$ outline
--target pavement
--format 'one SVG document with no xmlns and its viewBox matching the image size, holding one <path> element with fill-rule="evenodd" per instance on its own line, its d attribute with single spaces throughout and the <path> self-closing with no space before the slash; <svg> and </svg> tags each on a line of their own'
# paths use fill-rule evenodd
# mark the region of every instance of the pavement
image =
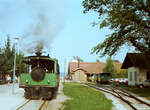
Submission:
<svg viewBox="0 0 150 110">
<path fill-rule="evenodd" d="M 18 106 L 23 104 L 26 100 L 24 97 L 24 89 L 20 88 L 19 89 L 19 85 L 20 84 L 16 83 L 15 84 L 14 94 L 13 91 L 13 86 L 12 84 L 8 85 L 7 84 L 3 85 L 0 85 L 0 110 L 16 110 L 16 109 Z M 60 84 L 57 97 L 55 99 L 51 100 L 49 104 L 47 105 L 51 108 L 53 109 L 51 110 L 58 110 L 64 105 L 62 104 L 65 100 L 70 99 L 64 95 L 63 92 L 63 86 L 61 81 L 60 80 Z"/>
<path fill-rule="evenodd" d="M 8 85 L 7 84 L 3 85 L 0 85 L 0 110 L 14 110 L 15 107 L 23 103 L 26 99 L 24 97 L 24 89 L 20 88 L 19 89 L 19 84 L 17 83 L 15 83 L 14 89 L 14 93 L 12 92 L 13 88 L 13 85 L 12 84 Z"/>
</svg>

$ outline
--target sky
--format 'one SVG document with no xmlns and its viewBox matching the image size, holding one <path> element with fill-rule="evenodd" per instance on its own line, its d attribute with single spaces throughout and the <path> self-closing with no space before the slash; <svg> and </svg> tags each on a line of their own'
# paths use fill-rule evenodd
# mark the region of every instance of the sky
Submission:
<svg viewBox="0 0 150 110">
<path fill-rule="evenodd" d="M 7 35 L 9 35 L 13 45 L 16 35 L 19 39 L 18 46 L 19 50 L 23 51 L 27 55 L 32 54 L 28 50 L 37 46 L 37 42 L 43 45 L 43 50 L 45 51 L 45 55 L 49 53 L 51 57 L 56 57 L 59 61 L 60 67 L 60 71 L 64 73 L 64 59 L 66 59 L 66 72 L 68 69 L 67 67 L 69 62 L 73 59 L 73 56 L 78 56 L 86 62 L 95 62 L 98 58 L 101 62 L 105 62 L 108 56 L 101 58 L 95 54 L 90 54 L 93 47 L 99 43 L 103 42 L 107 35 L 113 31 L 106 28 L 100 30 L 98 26 L 93 27 L 91 23 L 98 20 L 98 14 L 93 12 L 86 13 L 88 14 L 83 14 L 83 10 L 82 1 L 84 0 L 57 0 L 53 1 L 47 0 L 0 0 L 0 42 L 0 46 L 3 46 L 7 38 Z M 115 56 L 112 56 L 112 58 L 120 61 L 121 63 L 124 60 L 126 53 L 130 51 L 130 48 L 123 47 Z"/>
</svg>

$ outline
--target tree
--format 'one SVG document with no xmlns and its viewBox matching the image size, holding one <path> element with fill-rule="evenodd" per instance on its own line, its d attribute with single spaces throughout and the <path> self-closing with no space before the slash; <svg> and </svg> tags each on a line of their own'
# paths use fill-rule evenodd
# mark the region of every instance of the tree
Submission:
<svg viewBox="0 0 150 110">
<path fill-rule="evenodd" d="M 82 60 L 81 58 L 77 56 L 73 56 L 73 59 L 78 61 L 79 62 L 83 62 L 83 58 Z"/>
<path fill-rule="evenodd" d="M 78 63 L 78 69 L 80 66 L 80 62 L 83 62 L 83 58 L 82 60 L 81 58 L 77 56 L 73 56 L 73 59 L 77 61 Z"/>
<path fill-rule="evenodd" d="M 117 78 L 128 78 L 128 70 L 122 70 L 121 73 L 114 74 L 114 77 Z"/>
<path fill-rule="evenodd" d="M 25 64 L 23 63 L 24 55 L 21 51 L 18 53 L 17 52 L 16 59 L 16 75 L 19 76 L 21 74 L 19 73 L 25 72 Z"/>
<path fill-rule="evenodd" d="M 84 9 L 83 13 L 87 13 L 89 11 L 93 11 L 99 14 L 98 21 L 97 25 L 98 24 L 100 25 L 100 29 L 104 27 L 108 27 L 109 29 L 113 30 L 112 34 L 108 35 L 108 37 L 101 43 L 96 46 L 92 48 L 92 53 L 101 54 L 102 57 L 106 55 L 107 53 L 110 57 L 111 56 L 117 52 L 120 48 L 122 46 L 126 44 L 130 44 L 134 47 L 136 51 L 147 53 L 150 53 L 150 0 L 85 0 L 82 2 Z"/>
<path fill-rule="evenodd" d="M 103 72 L 107 72 L 111 73 L 112 76 L 114 76 L 117 72 L 115 67 L 113 63 L 113 61 L 110 57 L 108 58 L 107 59 L 106 64 L 104 68 L 103 67 Z"/>
<path fill-rule="evenodd" d="M 96 62 L 100 62 L 100 60 L 98 59 L 96 59 Z"/>
<path fill-rule="evenodd" d="M 119 60 L 113 60 L 113 62 L 121 63 L 120 62 Z"/>
<path fill-rule="evenodd" d="M 7 40 L 5 46 L 5 47 L 0 49 L 0 72 L 1 76 L 4 76 L 6 74 L 10 74 L 12 76 L 14 64 L 15 47 L 15 45 L 11 46 L 10 39 L 9 35 L 8 37 L 7 35 Z M 17 77 L 19 74 L 17 73 L 23 72 L 25 67 L 26 66 L 22 63 L 24 56 L 25 55 L 21 52 L 20 52 L 16 54 L 16 73 Z"/>
<path fill-rule="evenodd" d="M 14 57 L 14 54 L 12 54 L 10 43 L 10 38 L 11 37 L 7 36 L 7 40 L 4 48 L 1 54 L 0 66 L 0 70 L 1 70 L 3 74 L 10 73 L 11 69 L 12 71 L 13 62 L 12 58 Z"/>
<path fill-rule="evenodd" d="M 10 38 L 8 34 L 7 39 L 7 41 L 6 42 L 4 52 L 5 50 L 5 55 L 8 57 L 10 57 L 11 50 L 10 43 Z"/>
<path fill-rule="evenodd" d="M 122 74 L 124 78 L 128 78 L 128 70 L 122 70 Z"/>
</svg>

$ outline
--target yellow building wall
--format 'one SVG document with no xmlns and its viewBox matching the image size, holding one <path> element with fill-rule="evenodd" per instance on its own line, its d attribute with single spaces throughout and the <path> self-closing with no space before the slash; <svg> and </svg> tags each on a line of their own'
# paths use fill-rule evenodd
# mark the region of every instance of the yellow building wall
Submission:
<svg viewBox="0 0 150 110">
<path fill-rule="evenodd" d="M 147 74 L 147 70 L 145 69 L 140 69 L 139 80 L 141 82 L 145 81 L 147 79 L 146 72 Z"/>
<path fill-rule="evenodd" d="M 75 71 L 72 75 L 72 81 L 79 82 L 83 82 L 87 81 L 87 77 L 86 73 L 82 70 L 79 70 Z"/>
</svg>

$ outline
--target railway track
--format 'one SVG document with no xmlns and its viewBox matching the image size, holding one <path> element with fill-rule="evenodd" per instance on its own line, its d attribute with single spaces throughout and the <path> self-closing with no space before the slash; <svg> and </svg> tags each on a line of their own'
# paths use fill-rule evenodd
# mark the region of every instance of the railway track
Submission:
<svg viewBox="0 0 150 110">
<path fill-rule="evenodd" d="M 86 83 L 81 83 L 91 88 L 93 88 L 97 90 L 102 91 L 106 93 L 108 93 L 116 97 L 116 98 L 120 99 L 128 105 L 131 109 L 136 110 L 150 110 L 150 103 L 144 101 L 138 98 L 126 91 L 120 88 L 117 88 L 109 86 L 105 87 L 107 86 L 102 87 L 98 87 L 94 85 Z"/>
<path fill-rule="evenodd" d="M 47 108 L 48 102 L 49 101 L 44 101 L 43 103 L 38 110 L 45 110 Z"/>
<path fill-rule="evenodd" d="M 32 110 L 30 109 L 35 110 L 43 110 L 47 107 L 48 101 L 46 100 L 27 100 L 27 101 L 18 107 L 17 108 L 16 110 Z"/>
<path fill-rule="evenodd" d="M 21 108 L 23 108 L 26 104 L 30 102 L 32 100 L 27 100 L 27 101 L 19 106 L 16 110 L 21 110 Z"/>
</svg>

